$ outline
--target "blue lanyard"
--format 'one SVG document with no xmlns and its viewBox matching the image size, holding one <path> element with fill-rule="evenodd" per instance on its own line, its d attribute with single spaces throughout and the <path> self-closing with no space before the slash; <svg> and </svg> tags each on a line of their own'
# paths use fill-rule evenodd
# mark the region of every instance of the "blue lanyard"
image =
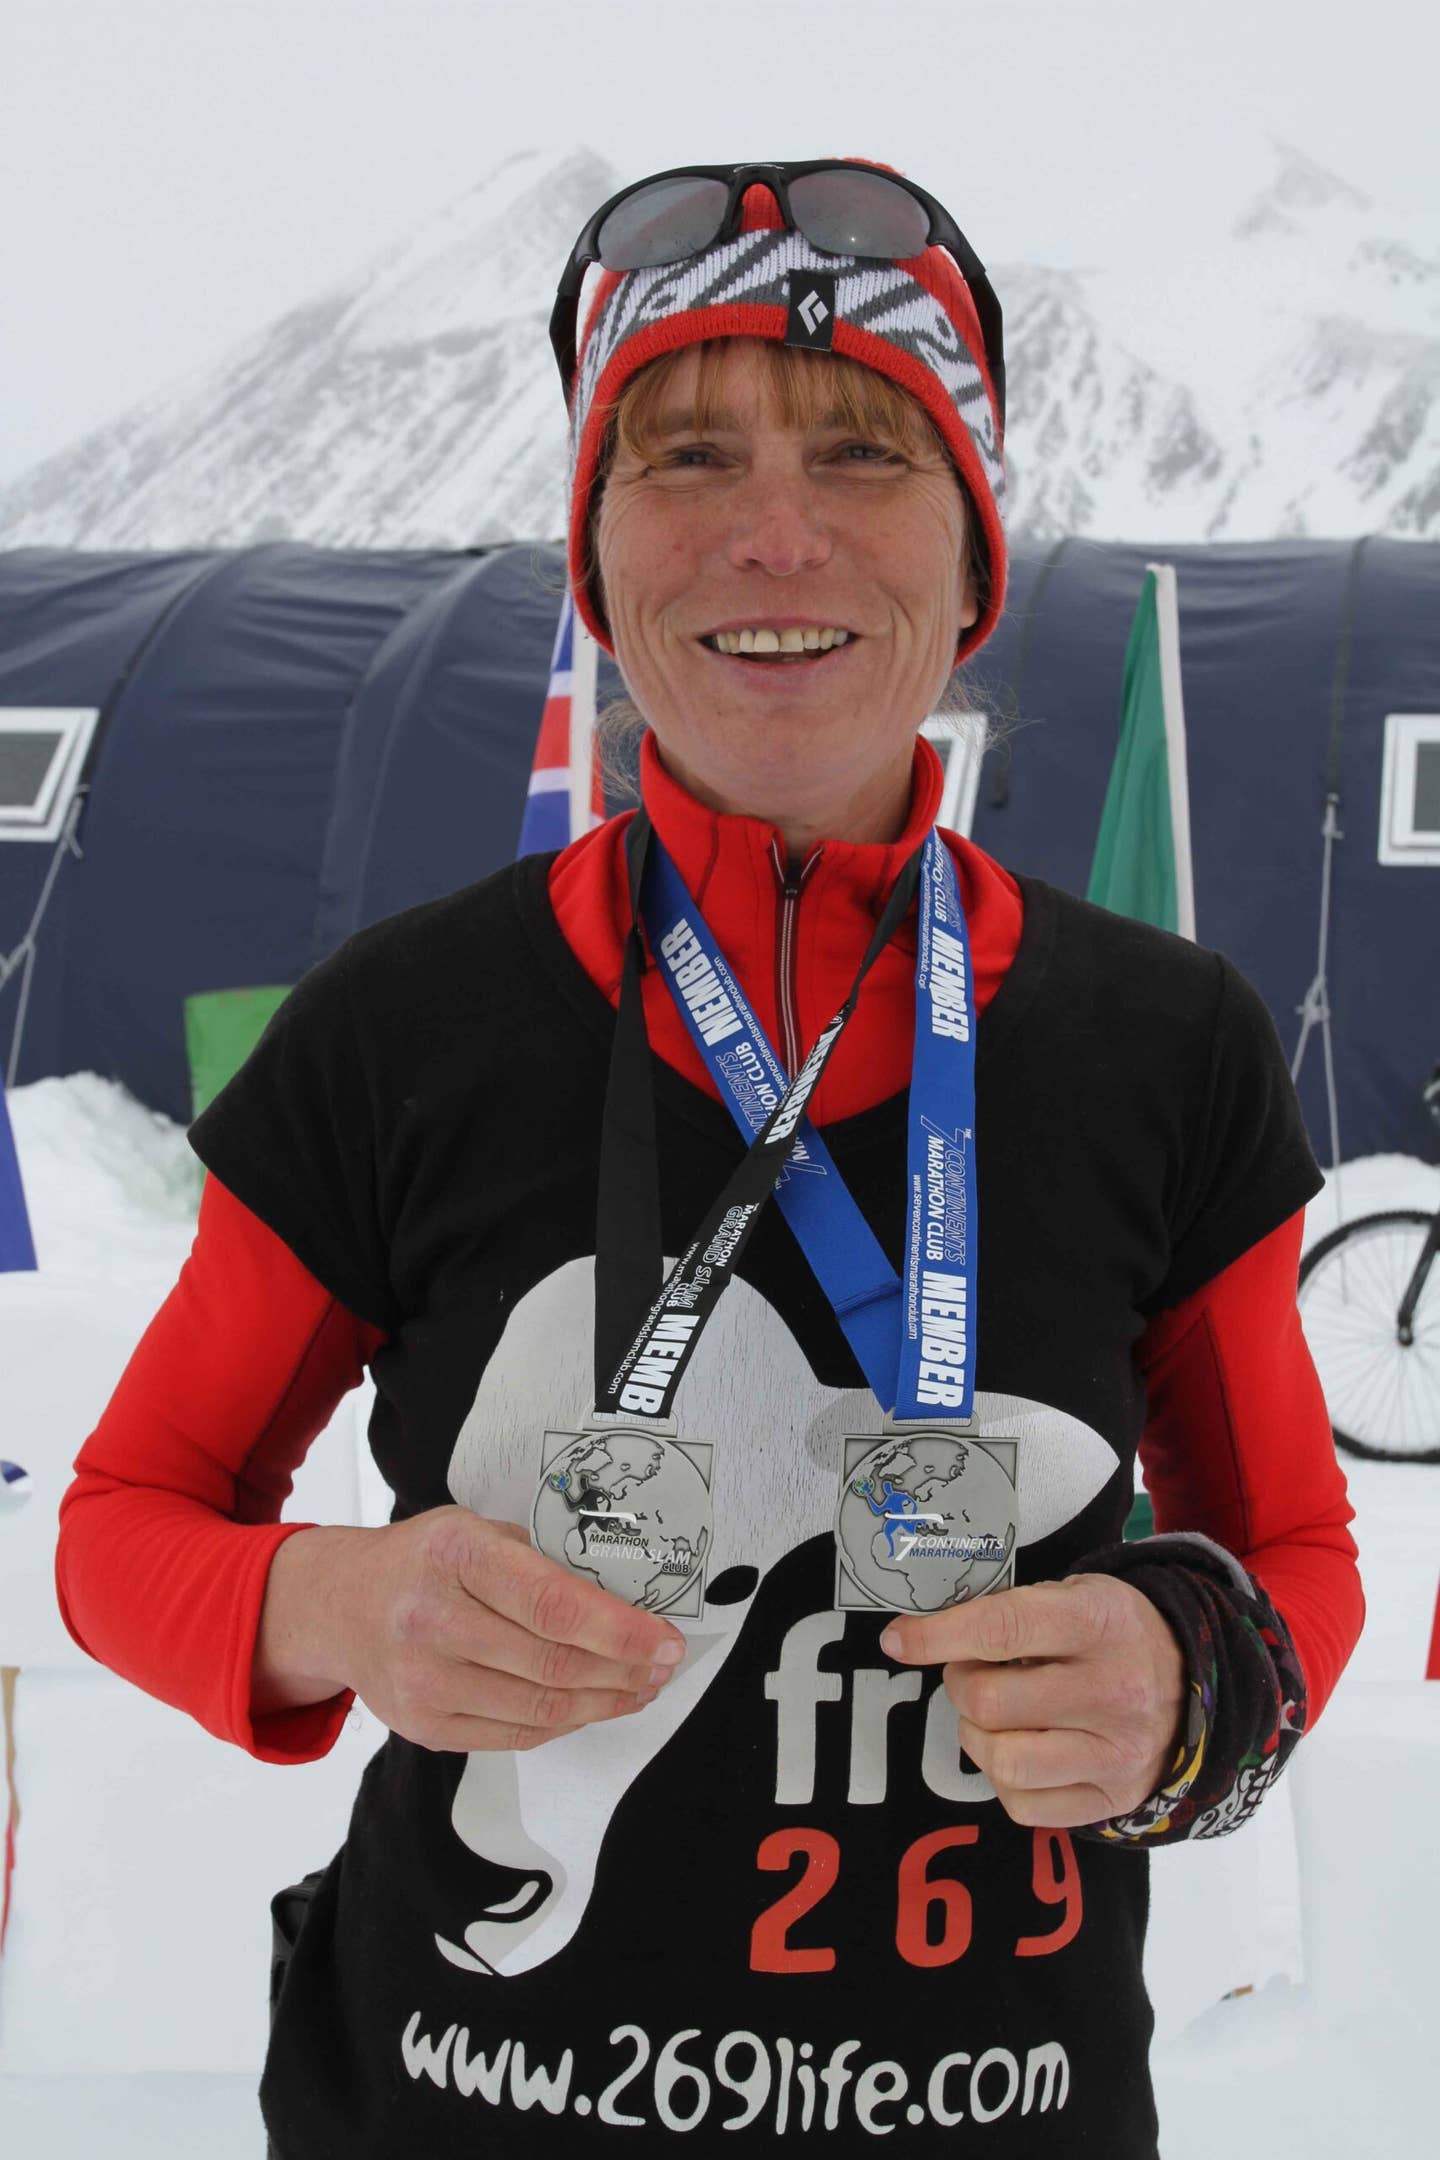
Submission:
<svg viewBox="0 0 1440 2160">
<path fill-rule="evenodd" d="M 932 828 L 925 842 L 918 892 L 915 1045 L 909 1098 L 905 1272 L 898 1278 L 813 1125 L 805 1117 L 775 1195 L 880 1405 L 899 1421 L 928 1418 L 969 1419 L 973 1404 L 977 1227 L 975 1172 L 974 1010 L 968 934 L 952 859 Z M 750 1137 L 759 1131 L 789 1082 L 735 976 L 657 834 L 651 836 L 639 898 L 650 946 L 698 1052 L 706 1060 L 737 1125 Z"/>
</svg>

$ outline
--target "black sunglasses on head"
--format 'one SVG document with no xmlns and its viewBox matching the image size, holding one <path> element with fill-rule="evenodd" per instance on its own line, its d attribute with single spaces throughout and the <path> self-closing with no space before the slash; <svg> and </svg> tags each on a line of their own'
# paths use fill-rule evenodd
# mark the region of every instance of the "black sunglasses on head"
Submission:
<svg viewBox="0 0 1440 2160">
<path fill-rule="evenodd" d="M 568 405 L 575 371 L 579 298 L 586 269 L 594 263 L 612 272 L 657 267 L 695 256 L 739 233 L 745 189 L 759 180 L 773 190 L 787 229 L 799 231 L 819 252 L 904 261 L 937 244 L 950 252 L 974 299 L 1003 432 L 1006 400 L 1001 308 L 978 256 L 941 203 L 913 182 L 852 160 L 700 165 L 673 169 L 627 185 L 592 214 L 576 241 L 558 287 L 549 330 Z"/>
</svg>

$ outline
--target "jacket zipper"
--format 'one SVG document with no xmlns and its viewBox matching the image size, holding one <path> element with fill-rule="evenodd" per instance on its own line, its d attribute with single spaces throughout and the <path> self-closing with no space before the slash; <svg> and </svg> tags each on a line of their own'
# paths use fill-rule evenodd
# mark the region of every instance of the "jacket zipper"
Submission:
<svg viewBox="0 0 1440 2160">
<path fill-rule="evenodd" d="M 781 893 L 776 930 L 776 999 L 782 1038 L 777 1047 L 788 1076 L 794 1078 L 802 1060 L 796 988 L 796 921 L 802 888 L 824 849 L 819 847 L 796 873 L 782 858 L 779 841 L 772 841 L 771 854 Z"/>
</svg>

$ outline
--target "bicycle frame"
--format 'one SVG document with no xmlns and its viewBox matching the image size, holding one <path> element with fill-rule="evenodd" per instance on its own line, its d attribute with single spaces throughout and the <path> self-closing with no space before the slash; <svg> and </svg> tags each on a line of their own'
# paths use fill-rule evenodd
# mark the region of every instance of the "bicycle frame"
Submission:
<svg viewBox="0 0 1440 2160">
<path fill-rule="evenodd" d="M 1407 1346 L 1412 1345 L 1414 1316 L 1432 1264 L 1440 1250 L 1440 1211 L 1437 1211 L 1418 1262 L 1400 1302 L 1397 1315 L 1397 1325 L 1400 1341 Z"/>
</svg>

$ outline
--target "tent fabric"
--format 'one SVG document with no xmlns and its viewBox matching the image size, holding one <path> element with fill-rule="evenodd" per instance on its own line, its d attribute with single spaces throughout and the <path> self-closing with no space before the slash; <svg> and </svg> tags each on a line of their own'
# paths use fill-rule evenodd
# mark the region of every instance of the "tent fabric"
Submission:
<svg viewBox="0 0 1440 2160">
<path fill-rule="evenodd" d="M 75 859 L 64 862 L 39 940 L 18 1079 L 95 1069 L 177 1120 L 192 1114 L 183 1001 L 215 991 L 291 982 L 358 927 L 486 876 L 515 853 L 564 584 L 563 546 L 522 542 L 475 551 L 360 551 L 277 544 L 243 550 L 117 555 L 34 548 L 0 553 L 0 704 L 97 706 L 101 710 Z M 1118 736 L 1123 655 L 1149 560 L 1176 567 L 1188 746 L 1198 941 L 1225 952 L 1262 991 L 1291 1055 L 1317 959 L 1325 793 L 1340 797 L 1329 965 L 1342 1154 L 1428 1153 L 1433 1139 L 1418 1093 L 1440 1050 L 1440 1019 L 1427 988 L 1440 976 L 1440 869 L 1380 864 L 1377 844 L 1386 713 L 1440 711 L 1440 544 L 1373 538 L 1172 547 L 1073 541 L 1013 553 L 1006 615 L 965 676 L 978 701 L 1013 730 L 985 759 L 971 835 L 1005 865 L 1084 894 Z M 0 843 L 0 952 L 23 935 L 50 856 L 43 845 Z M 1330 1161 L 1321 1044 L 1312 1039 L 1298 1083 L 1316 1155 Z M 600 655 L 599 709 L 625 689 L 609 656 Z M 14 985 L 0 993 L 0 1050 L 15 1023 Z"/>
<path fill-rule="evenodd" d="M 366 923 L 462 887 L 514 859 L 565 576 L 559 553 L 516 545 L 464 559 L 398 624 L 357 688 L 350 710 L 321 866 L 314 941 L 317 959 Z"/>
<path fill-rule="evenodd" d="M 1148 560 L 1164 559 L 1177 569 L 1198 942 L 1224 951 L 1261 990 L 1291 1056 L 1301 1032 L 1298 1011 L 1317 966 L 1325 791 L 1336 786 L 1345 841 L 1336 848 L 1328 965 L 1342 1158 L 1390 1150 L 1427 1158 L 1434 1144 L 1419 1090 L 1440 1049 L 1440 1013 L 1431 987 L 1440 976 L 1440 868 L 1379 863 L 1380 791 L 1386 714 L 1440 711 L 1440 545 L 1369 537 L 1356 542 L 1314 541 L 1146 548 L 1073 541 L 1019 561 L 1004 620 L 976 663 L 993 678 L 1001 707 L 1021 717 L 1009 754 L 987 759 L 972 836 L 1005 863 L 1083 894 L 1117 734 L 1123 649 Z M 1321 1042 L 1312 1035 L 1297 1085 L 1320 1163 L 1331 1162 Z"/>
</svg>

